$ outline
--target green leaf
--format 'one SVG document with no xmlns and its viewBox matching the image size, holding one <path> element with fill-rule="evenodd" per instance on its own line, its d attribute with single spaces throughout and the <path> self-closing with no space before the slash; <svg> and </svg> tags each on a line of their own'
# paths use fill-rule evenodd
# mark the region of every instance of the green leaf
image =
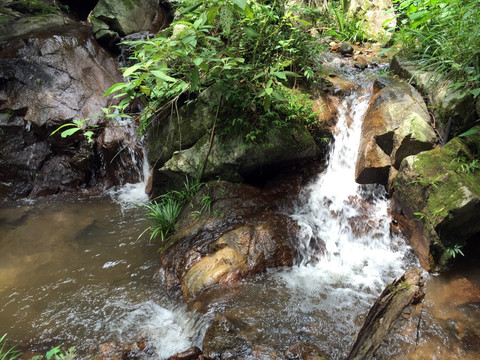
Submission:
<svg viewBox="0 0 480 360">
<path fill-rule="evenodd" d="M 66 130 L 61 133 L 61 137 L 63 138 L 67 138 L 65 137 L 70 136 L 79 131 L 82 130 L 81 128 L 77 127 L 73 128 L 71 128 Z"/>
<path fill-rule="evenodd" d="M 245 8 L 245 14 L 249 19 L 253 20 L 254 18 L 254 13 L 252 8 L 250 4 L 246 4 L 248 5 Z"/>
<path fill-rule="evenodd" d="M 267 95 L 271 95 L 273 93 L 273 89 L 271 87 L 267 87 L 265 90 L 265 91 Z"/>
<path fill-rule="evenodd" d="M 140 68 L 141 68 L 143 64 L 142 63 L 138 63 L 126 69 L 123 74 L 123 77 L 126 78 L 130 75 L 136 71 Z"/>
<path fill-rule="evenodd" d="M 107 96 L 114 92 L 116 92 L 128 86 L 128 83 L 117 83 L 113 85 L 104 93 L 103 97 L 104 96 Z"/>
<path fill-rule="evenodd" d="M 259 34 L 253 29 L 249 27 L 246 27 L 244 30 L 246 35 L 251 39 L 257 39 L 259 36 Z"/>
<path fill-rule="evenodd" d="M 182 14 L 186 14 L 187 13 L 192 12 L 202 5 L 204 3 L 200 1 L 198 3 L 192 6 L 186 8 L 181 11 Z"/>
<path fill-rule="evenodd" d="M 200 78 L 199 73 L 197 68 L 196 67 L 192 69 L 192 73 L 190 74 L 190 78 L 191 82 L 190 87 L 191 91 L 196 91 L 198 87 L 200 82 Z"/>
<path fill-rule="evenodd" d="M 480 88 L 476 88 L 478 89 L 474 89 L 469 91 L 474 97 L 474 98 L 478 98 L 477 97 L 480 93 Z"/>
<path fill-rule="evenodd" d="M 281 71 L 281 72 L 278 71 L 273 73 L 276 77 L 282 80 L 287 80 L 287 78 L 285 72 Z"/>
<path fill-rule="evenodd" d="M 462 133 L 459 135 L 457 136 L 459 137 L 463 137 L 476 134 L 477 132 L 478 134 L 478 129 L 474 128 L 467 130 L 466 132 Z"/>
<path fill-rule="evenodd" d="M 219 10 L 222 7 L 220 6 L 215 6 L 210 8 L 207 14 L 207 20 L 208 24 L 212 24 L 213 21 L 217 15 Z"/>
<path fill-rule="evenodd" d="M 266 96 L 264 99 L 264 111 L 267 112 L 270 107 L 271 103 L 271 98 L 270 96 Z"/>
<path fill-rule="evenodd" d="M 242 10 L 244 11 L 246 7 L 247 3 L 247 0 L 231 0 L 233 4 L 237 6 Z"/>
<path fill-rule="evenodd" d="M 195 58 L 193 61 L 194 64 L 199 67 L 204 61 L 204 59 L 202 58 Z"/>
<path fill-rule="evenodd" d="M 283 94 L 273 91 L 271 95 L 277 100 L 280 101 L 287 101 L 287 100 L 284 96 Z"/>
<path fill-rule="evenodd" d="M 151 73 L 155 76 L 159 78 L 168 82 L 172 82 L 173 83 L 177 81 L 178 80 L 174 78 L 167 75 L 162 71 L 158 70 L 152 70 Z"/>
</svg>

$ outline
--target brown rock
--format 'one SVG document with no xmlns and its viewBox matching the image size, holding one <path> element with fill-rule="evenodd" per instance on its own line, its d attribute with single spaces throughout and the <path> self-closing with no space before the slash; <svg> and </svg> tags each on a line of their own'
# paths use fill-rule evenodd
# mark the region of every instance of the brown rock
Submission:
<svg viewBox="0 0 480 360">
<path fill-rule="evenodd" d="M 324 352 L 317 346 L 313 344 L 304 342 L 301 342 L 294 344 L 289 347 L 286 354 L 288 359 L 309 360 L 327 360 L 331 358 L 323 353 Z"/>
<path fill-rule="evenodd" d="M 182 352 L 172 356 L 167 359 L 169 360 L 195 360 L 199 359 L 202 354 L 202 351 L 196 346 L 193 347 L 188 349 Z"/>
</svg>

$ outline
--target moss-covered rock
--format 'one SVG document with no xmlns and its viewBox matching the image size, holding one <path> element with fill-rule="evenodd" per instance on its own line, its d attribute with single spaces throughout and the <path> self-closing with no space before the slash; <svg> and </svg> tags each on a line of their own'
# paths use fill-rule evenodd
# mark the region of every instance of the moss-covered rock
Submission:
<svg viewBox="0 0 480 360">
<path fill-rule="evenodd" d="M 427 268 L 446 268 L 451 258 L 455 256 L 472 236 L 480 233 L 480 223 L 477 218 L 480 213 L 480 166 L 477 166 L 480 135 L 468 139 L 454 138 L 443 147 L 408 157 L 403 161 L 394 182 L 395 196 L 400 205 L 405 216 L 414 222 L 411 233 L 414 238 L 414 248 L 423 266 Z"/>
<path fill-rule="evenodd" d="M 288 127 L 272 131 L 269 137 L 269 144 L 262 144 L 250 142 L 246 143 L 244 137 L 240 134 L 226 140 L 215 137 L 207 160 L 207 156 L 210 145 L 210 137 L 207 133 L 190 148 L 185 150 L 176 152 L 160 169 L 160 173 L 168 177 L 175 173 L 196 176 L 206 160 L 205 177 L 212 178 L 219 176 L 224 180 L 241 181 L 247 175 L 262 168 L 266 169 L 283 166 L 300 161 L 313 158 L 320 153 L 319 147 L 307 129 L 298 122 L 291 122 Z"/>
</svg>

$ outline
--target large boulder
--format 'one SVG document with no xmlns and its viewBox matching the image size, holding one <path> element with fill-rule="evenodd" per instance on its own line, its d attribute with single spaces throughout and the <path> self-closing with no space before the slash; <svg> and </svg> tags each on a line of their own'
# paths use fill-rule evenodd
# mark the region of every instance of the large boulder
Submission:
<svg viewBox="0 0 480 360">
<path fill-rule="evenodd" d="M 92 12 L 89 18 L 92 25 L 92 29 L 95 37 L 99 43 L 112 49 L 120 42 L 121 38 L 127 35 L 140 32 L 149 32 L 154 34 L 166 25 L 168 16 L 167 10 L 162 6 L 160 6 L 158 0 L 123 0 L 119 1 L 103 0 L 99 0 Z"/>
<path fill-rule="evenodd" d="M 295 191 L 290 185 L 277 184 L 269 186 L 263 191 L 255 187 L 224 182 L 213 182 L 208 184 L 197 194 L 192 203 L 194 207 L 186 207 L 183 211 L 177 227 L 177 232 L 173 235 L 161 256 L 162 266 L 164 270 L 167 289 L 170 293 L 180 291 L 189 302 L 195 299 L 203 292 L 211 287 L 233 282 L 248 276 L 260 273 L 269 268 L 292 265 L 295 254 L 292 245 L 299 227 L 289 216 L 283 215 L 286 207 L 291 206 Z M 206 203 L 210 204 L 207 211 Z"/>
<path fill-rule="evenodd" d="M 0 165 L 3 170 L 0 174 L 1 192 L 10 196 L 35 196 L 82 189 L 100 189 L 123 182 L 138 182 L 139 175 L 132 172 L 132 157 L 124 144 L 125 132 L 115 127 L 104 129 L 107 125 L 101 117 L 93 117 L 112 101 L 102 95 L 113 83 L 121 81 L 117 62 L 92 39 L 88 27 L 83 25 L 71 25 L 53 29 L 47 23 L 47 28 L 24 37 L 19 36 L 4 44 L 0 49 L 0 140 L 2 144 L 0 151 Z M 66 138 L 61 138 L 60 134 L 50 135 L 59 125 L 91 117 L 85 124 L 100 125 L 90 144 L 80 132 Z M 116 169 L 126 169 L 122 176 L 107 170 L 109 166 Z M 138 152 L 140 148 L 129 143 L 131 151 Z M 138 138 L 133 132 L 129 141 Z"/>
<path fill-rule="evenodd" d="M 398 57 L 393 57 L 390 66 L 391 71 L 402 78 L 409 81 L 427 98 L 432 110 L 435 114 L 439 133 L 441 133 L 445 144 L 447 139 L 458 135 L 472 127 L 479 116 L 476 109 L 476 102 L 472 94 L 462 89 L 453 89 L 454 82 L 440 78 L 435 72 L 422 70 L 420 65 L 413 61 L 407 61 Z M 449 120 L 450 124 L 449 134 L 447 133 Z"/>
<path fill-rule="evenodd" d="M 431 269 L 444 269 L 448 266 L 451 259 L 460 254 L 470 238 L 480 233 L 480 223 L 477 218 L 480 211 L 480 166 L 477 165 L 480 142 L 480 134 L 476 133 L 466 139 L 454 138 L 443 147 L 421 153 L 417 155 L 407 157 L 402 163 L 394 182 L 394 199 L 401 210 L 401 214 L 407 219 L 405 232 L 411 240 L 412 246 L 424 268 Z"/>
<path fill-rule="evenodd" d="M 376 183 L 387 185 L 391 168 L 398 169 L 402 160 L 406 157 L 427 150 L 432 149 L 437 140 L 436 134 L 430 125 L 430 118 L 425 104 L 419 93 L 411 86 L 405 82 L 394 79 L 378 78 L 374 84 L 375 93 L 371 100 L 362 125 L 362 134 L 356 166 L 356 181 L 361 184 Z"/>
<path fill-rule="evenodd" d="M 291 122 L 289 126 L 272 132 L 269 136 L 269 144 L 262 144 L 250 142 L 245 142 L 244 136 L 238 134 L 224 141 L 218 137 L 214 137 L 212 145 L 210 150 L 210 137 L 207 133 L 191 147 L 174 153 L 171 159 L 166 162 L 160 169 L 160 175 L 167 178 L 186 174 L 195 177 L 206 161 L 204 176 L 209 179 L 219 176 L 223 179 L 233 181 L 241 181 L 251 173 L 270 170 L 275 167 L 279 168 L 294 163 L 314 158 L 320 154 L 320 150 L 313 137 L 306 128 L 299 123 Z"/>
</svg>

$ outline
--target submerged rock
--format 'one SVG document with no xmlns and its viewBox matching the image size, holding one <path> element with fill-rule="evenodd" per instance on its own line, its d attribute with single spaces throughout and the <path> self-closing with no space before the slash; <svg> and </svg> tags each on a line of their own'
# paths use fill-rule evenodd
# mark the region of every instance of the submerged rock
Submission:
<svg viewBox="0 0 480 360">
<path fill-rule="evenodd" d="M 391 168 L 398 169 L 402 160 L 407 156 L 416 154 L 422 151 L 432 149 L 437 140 L 436 135 L 430 125 L 430 118 L 425 104 L 419 93 L 415 89 L 405 82 L 392 79 L 378 79 L 374 84 L 375 94 L 372 98 L 362 126 L 362 136 L 355 170 L 356 182 L 361 184 L 376 183 L 387 185 Z"/>
<path fill-rule="evenodd" d="M 454 138 L 443 147 L 408 157 L 403 161 L 394 182 L 394 198 L 401 210 L 401 214 L 408 220 L 405 227 L 407 235 L 411 238 L 412 245 L 423 267 L 444 269 L 452 258 L 459 254 L 469 239 L 480 232 L 480 223 L 477 218 L 480 211 L 480 170 L 476 165 L 478 161 L 477 155 L 480 144 L 480 135 L 477 133 L 464 140 L 460 138 Z"/>
</svg>

